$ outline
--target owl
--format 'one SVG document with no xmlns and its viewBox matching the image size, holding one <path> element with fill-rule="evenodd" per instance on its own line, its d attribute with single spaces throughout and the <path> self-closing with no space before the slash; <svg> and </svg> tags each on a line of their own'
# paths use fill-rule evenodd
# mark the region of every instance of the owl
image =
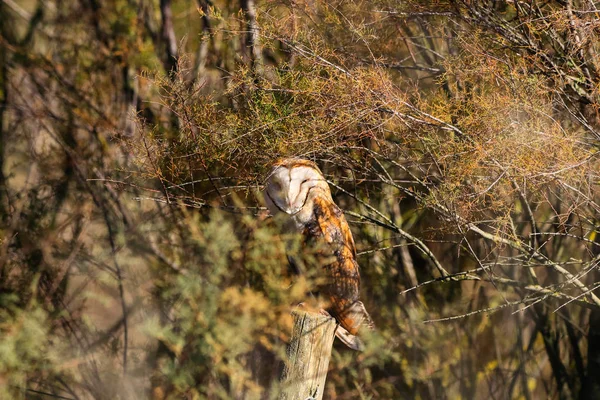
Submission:
<svg viewBox="0 0 600 400">
<path fill-rule="evenodd" d="M 335 318 L 339 324 L 336 333 L 337 337 L 350 347 L 359 351 L 363 345 L 356 335 L 361 325 L 373 327 L 370 317 L 359 297 L 360 282 L 359 267 L 356 260 L 356 251 L 354 241 L 347 222 L 341 210 L 333 201 L 329 187 L 323 175 L 315 163 L 302 159 L 291 158 L 276 161 L 266 181 L 264 193 L 265 200 L 270 211 L 274 216 L 279 214 L 285 219 L 284 230 L 302 233 L 306 246 L 317 246 L 318 251 L 327 252 L 324 265 L 317 265 L 319 278 L 325 283 L 318 286 L 319 296 L 323 296 L 328 305 L 327 312 Z"/>
</svg>

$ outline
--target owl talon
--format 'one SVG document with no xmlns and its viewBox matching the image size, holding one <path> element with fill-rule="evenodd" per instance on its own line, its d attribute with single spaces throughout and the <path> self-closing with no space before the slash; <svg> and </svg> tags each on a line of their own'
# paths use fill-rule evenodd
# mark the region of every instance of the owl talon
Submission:
<svg viewBox="0 0 600 400">
<path fill-rule="evenodd" d="M 328 313 L 325 309 L 321 309 L 320 308 L 319 313 L 325 316 L 331 316 L 329 312 Z"/>
</svg>

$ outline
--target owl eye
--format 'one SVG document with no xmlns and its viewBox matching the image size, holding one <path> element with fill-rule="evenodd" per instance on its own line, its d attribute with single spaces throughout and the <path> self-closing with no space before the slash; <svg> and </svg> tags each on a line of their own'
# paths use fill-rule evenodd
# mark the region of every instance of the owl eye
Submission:
<svg viewBox="0 0 600 400">
<path fill-rule="evenodd" d="M 306 179 L 304 179 L 301 183 L 301 185 L 311 180 L 308 178 Z"/>
</svg>

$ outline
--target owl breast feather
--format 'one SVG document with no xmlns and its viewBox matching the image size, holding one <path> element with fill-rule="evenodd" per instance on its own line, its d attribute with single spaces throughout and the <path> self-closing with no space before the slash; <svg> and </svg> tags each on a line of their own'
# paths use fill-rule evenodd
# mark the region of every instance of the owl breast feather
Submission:
<svg viewBox="0 0 600 400">
<path fill-rule="evenodd" d="M 329 311 L 343 327 L 353 334 L 357 331 L 359 323 L 351 318 L 351 310 L 359 298 L 360 278 L 358 265 L 355 259 L 356 253 L 352 236 L 348 225 L 342 212 L 334 203 L 322 198 L 316 197 L 313 204 L 313 217 L 305 226 L 304 233 L 307 244 L 311 244 L 320 248 L 319 252 L 325 253 L 323 259 L 330 259 L 334 257 L 334 261 L 320 266 L 326 278 L 326 283 L 319 288 L 320 293 L 329 301 Z"/>
</svg>

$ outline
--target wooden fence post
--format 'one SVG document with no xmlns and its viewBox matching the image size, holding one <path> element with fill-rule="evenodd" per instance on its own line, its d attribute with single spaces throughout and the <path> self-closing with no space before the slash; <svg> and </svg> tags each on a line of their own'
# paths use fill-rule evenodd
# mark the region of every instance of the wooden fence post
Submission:
<svg viewBox="0 0 600 400">
<path fill-rule="evenodd" d="M 334 318 L 322 314 L 296 310 L 292 314 L 294 321 L 292 336 L 287 352 L 287 358 L 281 381 L 283 390 L 280 399 L 291 400 L 322 400 L 328 367 L 337 324 Z"/>
</svg>

